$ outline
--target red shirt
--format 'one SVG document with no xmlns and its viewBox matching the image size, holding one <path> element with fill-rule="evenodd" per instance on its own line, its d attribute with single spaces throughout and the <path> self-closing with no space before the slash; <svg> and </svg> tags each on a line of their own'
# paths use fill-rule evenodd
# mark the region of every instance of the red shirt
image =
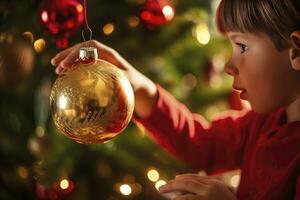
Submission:
<svg viewBox="0 0 300 200">
<path fill-rule="evenodd" d="M 258 114 L 252 111 L 240 112 L 234 116 L 224 116 L 215 120 L 209 125 L 204 118 L 197 114 L 192 113 L 182 104 L 158 85 L 158 99 L 156 107 L 150 116 L 145 119 L 135 119 L 139 122 L 143 124 L 155 141 L 172 154 L 198 170 L 204 170 L 209 174 L 222 172 L 241 168 L 242 172 L 240 184 L 237 193 L 238 200 L 300 200 L 300 122 L 287 123 L 284 109 L 280 109 L 276 112 L 264 115 Z"/>
</svg>

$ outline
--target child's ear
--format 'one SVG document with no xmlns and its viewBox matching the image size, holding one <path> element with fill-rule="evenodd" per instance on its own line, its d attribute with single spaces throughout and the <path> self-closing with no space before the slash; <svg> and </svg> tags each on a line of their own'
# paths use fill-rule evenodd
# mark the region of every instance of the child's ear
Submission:
<svg viewBox="0 0 300 200">
<path fill-rule="evenodd" d="M 292 44 L 290 49 L 289 52 L 289 56 L 292 66 L 295 70 L 300 70 L 300 31 L 295 31 L 291 33 L 290 38 L 291 44 Z"/>
</svg>

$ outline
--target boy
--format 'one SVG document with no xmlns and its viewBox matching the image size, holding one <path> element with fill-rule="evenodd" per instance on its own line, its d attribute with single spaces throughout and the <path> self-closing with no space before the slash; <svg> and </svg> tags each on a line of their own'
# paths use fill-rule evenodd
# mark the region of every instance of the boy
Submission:
<svg viewBox="0 0 300 200">
<path fill-rule="evenodd" d="M 240 91 L 240 97 L 250 102 L 253 111 L 243 112 L 236 116 L 226 117 L 215 120 L 208 126 L 202 117 L 192 113 L 166 91 L 136 70 L 114 50 L 95 41 L 90 41 L 89 45 L 97 48 L 100 52 L 101 58 L 110 62 L 123 69 L 134 89 L 136 101 L 135 110 L 135 119 L 143 124 L 149 131 L 152 137 L 163 147 L 172 154 L 185 161 L 196 169 L 203 169 L 210 174 L 241 168 L 242 172 L 241 181 L 236 196 L 228 190 L 224 184 L 210 177 L 201 177 L 194 174 L 187 174 L 176 176 L 176 178 L 160 188 L 160 192 L 182 192 L 174 199 L 179 200 L 191 199 L 195 200 L 206 199 L 235 199 L 248 200 L 300 199 L 300 2 L 296 0 L 222 0 L 217 11 L 217 24 L 220 31 L 227 36 L 233 46 L 233 54 L 231 59 L 224 70 L 234 78 L 233 89 Z M 53 65 L 57 66 L 56 71 L 59 74 L 72 65 L 78 54 L 78 49 L 87 43 L 76 45 L 57 54 L 51 61 Z"/>
</svg>

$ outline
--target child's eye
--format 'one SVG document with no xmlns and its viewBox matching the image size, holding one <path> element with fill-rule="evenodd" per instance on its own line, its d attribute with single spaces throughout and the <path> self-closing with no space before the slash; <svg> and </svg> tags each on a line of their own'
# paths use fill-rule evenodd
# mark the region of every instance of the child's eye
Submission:
<svg viewBox="0 0 300 200">
<path fill-rule="evenodd" d="M 248 50 L 248 46 L 241 43 L 236 43 L 236 45 L 238 45 L 241 49 L 241 53 L 243 53 Z"/>
</svg>

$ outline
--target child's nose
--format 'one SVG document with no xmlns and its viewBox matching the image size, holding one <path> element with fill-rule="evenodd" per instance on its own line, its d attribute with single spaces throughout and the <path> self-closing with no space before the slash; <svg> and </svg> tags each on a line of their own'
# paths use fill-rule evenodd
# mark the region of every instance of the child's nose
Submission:
<svg viewBox="0 0 300 200">
<path fill-rule="evenodd" d="M 225 72 L 228 74 L 232 76 L 234 76 L 238 75 L 238 70 L 232 62 L 232 60 L 230 60 L 230 61 L 226 63 L 225 68 Z"/>
</svg>

